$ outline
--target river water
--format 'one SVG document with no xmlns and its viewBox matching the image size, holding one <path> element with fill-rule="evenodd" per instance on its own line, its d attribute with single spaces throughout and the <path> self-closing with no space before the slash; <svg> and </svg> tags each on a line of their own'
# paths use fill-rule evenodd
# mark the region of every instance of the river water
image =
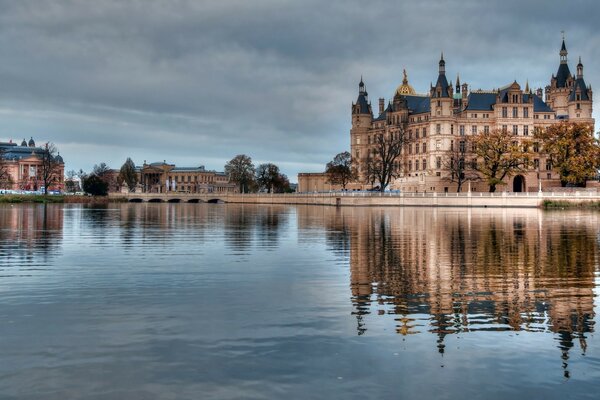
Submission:
<svg viewBox="0 0 600 400">
<path fill-rule="evenodd" d="M 207 204 L 113 204 L 105 206 L 57 205 L 0 205 L 0 399 L 402 399 L 536 399 L 597 398 L 600 387 L 600 339 L 596 333 L 599 282 L 600 212 L 515 209 L 341 208 L 310 206 L 266 206 Z"/>
</svg>

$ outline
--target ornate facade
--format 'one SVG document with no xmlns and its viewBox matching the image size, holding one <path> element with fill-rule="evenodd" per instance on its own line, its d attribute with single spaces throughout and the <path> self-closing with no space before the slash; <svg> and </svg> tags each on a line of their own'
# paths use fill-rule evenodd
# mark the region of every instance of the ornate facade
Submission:
<svg viewBox="0 0 600 400">
<path fill-rule="evenodd" d="M 403 82 L 396 90 L 391 101 L 386 106 L 384 98 L 379 99 L 378 116 L 375 117 L 364 82 L 360 81 L 357 101 L 352 104 L 351 155 L 357 162 L 360 180 L 353 188 L 362 189 L 372 186 L 366 182 L 366 164 L 368 156 L 373 153 L 374 136 L 379 135 L 395 135 L 403 131 L 408 140 L 398 163 L 394 166 L 398 176 L 391 184 L 391 188 L 407 191 L 455 191 L 457 186 L 444 178 L 443 161 L 452 148 L 465 146 L 465 136 L 480 134 L 494 130 L 502 130 L 519 141 L 532 138 L 534 129 L 543 128 L 562 120 L 566 120 L 594 124 L 592 116 L 592 89 L 584 82 L 583 65 L 580 58 L 576 68 L 576 76 L 572 75 L 568 66 L 566 45 L 563 39 L 558 70 L 544 90 L 531 91 L 528 84 L 523 88 L 515 81 L 500 88 L 487 91 L 470 89 L 467 83 L 461 83 L 458 74 L 455 86 L 446 78 L 446 64 L 442 54 L 440 61 L 437 80 L 427 94 L 417 94 L 409 83 L 405 71 Z M 509 178 L 499 190 L 512 191 L 537 191 L 541 187 L 559 186 L 559 177 L 543 154 L 538 151 L 528 172 Z M 488 187 L 483 181 L 471 184 L 472 191 L 487 191 Z M 540 149 L 534 145 L 534 150 Z"/>
<path fill-rule="evenodd" d="M 43 147 L 37 147 L 32 137 L 28 142 L 24 138 L 20 145 L 11 141 L 7 142 L 0 142 L 0 150 L 2 151 L 3 163 L 2 167 L 8 171 L 9 179 L 2 183 L 2 189 L 18 190 L 37 191 L 41 189 L 44 185 L 41 172 Z M 58 190 L 62 191 L 64 188 L 64 163 L 62 158 L 59 154 L 55 156 L 58 166 L 52 184 L 48 190 Z"/>
</svg>

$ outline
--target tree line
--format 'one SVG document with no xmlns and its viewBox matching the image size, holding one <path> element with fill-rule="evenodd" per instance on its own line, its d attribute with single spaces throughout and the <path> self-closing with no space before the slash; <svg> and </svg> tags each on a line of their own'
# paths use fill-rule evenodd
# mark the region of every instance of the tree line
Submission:
<svg viewBox="0 0 600 400">
<path fill-rule="evenodd" d="M 460 136 L 458 143 L 451 142 L 451 147 L 435 160 L 435 167 L 441 171 L 442 180 L 456 184 L 458 193 L 462 190 L 464 183 L 482 181 L 486 183 L 490 192 L 495 192 L 499 185 L 504 185 L 507 178 L 539 168 L 538 153 L 546 157 L 548 170 L 556 171 L 559 175 L 562 187 L 573 186 L 584 187 L 587 180 L 594 179 L 598 174 L 600 167 L 600 142 L 594 135 L 593 126 L 586 123 L 561 122 L 542 129 L 535 129 L 533 139 L 520 139 L 502 130 L 493 130 L 489 132 L 467 136 Z M 409 140 L 404 129 L 400 129 L 396 132 L 375 135 L 363 166 L 363 176 L 374 190 L 384 191 L 393 180 L 408 172 L 406 166 L 406 150 Z M 341 185 L 344 190 L 347 184 L 358 179 L 358 164 L 347 151 L 335 156 L 333 160 L 326 165 L 326 171 L 329 183 Z"/>
<path fill-rule="evenodd" d="M 287 176 L 281 172 L 278 166 L 272 163 L 263 163 L 255 167 L 250 156 L 243 154 L 237 155 L 225 164 L 224 170 L 228 177 L 230 182 L 237 184 L 240 193 L 266 192 L 271 193 L 280 193 L 291 192 L 289 180 Z"/>
</svg>

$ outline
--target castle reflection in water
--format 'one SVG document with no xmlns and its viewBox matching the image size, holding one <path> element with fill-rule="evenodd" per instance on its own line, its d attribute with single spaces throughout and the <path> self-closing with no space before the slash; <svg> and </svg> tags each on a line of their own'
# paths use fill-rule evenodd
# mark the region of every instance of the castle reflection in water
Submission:
<svg viewBox="0 0 600 400">
<path fill-rule="evenodd" d="M 598 251 L 600 215 L 596 213 L 545 212 L 541 210 L 463 210 L 420 208 L 410 209 L 320 208 L 308 208 L 299 210 L 300 227 L 308 228 L 321 220 L 325 221 L 332 250 L 349 250 L 351 299 L 357 321 L 357 331 L 360 336 L 370 329 L 367 320 L 392 315 L 397 334 L 408 335 L 427 331 L 436 334 L 439 353 L 446 351 L 444 341 L 447 335 L 478 331 L 504 331 L 553 332 L 557 337 L 565 368 L 569 350 L 578 342 L 582 352 L 586 351 L 586 333 L 593 332 L 595 276 L 599 263 Z"/>
<path fill-rule="evenodd" d="M 276 247 L 286 231 L 297 222 L 298 242 L 323 244 L 350 268 L 349 294 L 358 336 L 380 328 L 381 324 L 391 324 L 399 335 L 435 334 L 439 353 L 447 352 L 445 341 L 448 335 L 490 331 L 550 332 L 556 337 L 566 376 L 569 350 L 577 345 L 585 354 L 587 334 L 594 331 L 594 302 L 599 264 L 600 213 L 577 211 L 547 212 L 535 209 L 520 210 L 402 208 L 339 208 L 315 206 L 187 205 L 118 204 L 105 208 L 65 209 L 85 214 L 79 221 L 110 232 L 116 244 L 135 252 L 140 242 L 157 239 L 174 242 L 193 232 L 194 240 L 216 240 L 210 236 L 217 232 L 232 254 L 247 254 L 255 247 Z M 30 206 L 11 209 L 5 206 L 0 213 L 1 258 L 16 257 L 29 258 L 36 251 L 52 256 L 63 240 L 63 207 Z"/>
</svg>

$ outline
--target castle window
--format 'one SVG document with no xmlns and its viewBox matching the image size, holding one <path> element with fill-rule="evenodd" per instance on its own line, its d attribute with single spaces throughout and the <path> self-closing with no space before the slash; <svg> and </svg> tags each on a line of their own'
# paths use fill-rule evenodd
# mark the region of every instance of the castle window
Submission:
<svg viewBox="0 0 600 400">
<path fill-rule="evenodd" d="M 453 136 L 454 132 L 454 126 L 455 125 L 451 124 L 451 133 Z"/>
<path fill-rule="evenodd" d="M 419 161 L 417 160 L 415 160 L 415 171 L 418 171 L 419 169 Z"/>
<path fill-rule="evenodd" d="M 441 107 L 441 102 L 439 99 L 437 102 L 437 107 Z"/>
<path fill-rule="evenodd" d="M 539 143 L 535 142 L 533 144 L 533 151 L 537 153 L 538 151 L 539 153 Z"/>
<path fill-rule="evenodd" d="M 505 133 L 507 132 L 507 125 L 502 125 L 502 132 Z"/>
<path fill-rule="evenodd" d="M 412 154 L 412 144 L 409 144 L 408 146 L 408 150 L 409 154 Z"/>
<path fill-rule="evenodd" d="M 489 134 L 489 127 L 490 126 L 486 125 L 484 127 L 484 134 Z"/>
<path fill-rule="evenodd" d="M 436 133 L 439 134 L 441 133 L 441 124 L 436 124 Z"/>
<path fill-rule="evenodd" d="M 459 134 L 462 136 L 466 135 L 465 134 L 464 125 L 460 125 L 459 128 Z"/>
<path fill-rule="evenodd" d="M 415 154 L 419 154 L 419 146 L 417 142 L 415 145 Z"/>
<path fill-rule="evenodd" d="M 427 164 L 426 159 L 422 159 L 422 169 L 424 172 L 427 168 Z"/>
<path fill-rule="evenodd" d="M 524 125 L 523 128 L 523 134 L 524 136 L 528 136 L 529 134 L 528 125 Z"/>
<path fill-rule="evenodd" d="M 550 160 L 546 160 L 546 170 L 548 171 L 552 170 L 552 164 Z"/>
<path fill-rule="evenodd" d="M 475 135 L 477 134 L 477 127 L 476 125 L 472 125 L 472 134 Z"/>
<path fill-rule="evenodd" d="M 425 141 L 423 144 L 422 142 L 422 152 L 425 153 L 426 153 L 427 149 L 427 145 Z"/>
<path fill-rule="evenodd" d="M 368 139 L 368 144 L 371 144 L 371 137 L 369 134 Z"/>
<path fill-rule="evenodd" d="M 534 169 L 537 170 L 538 170 L 540 165 L 539 160 L 540 159 L 534 159 Z"/>
<path fill-rule="evenodd" d="M 466 145 L 465 141 L 460 141 L 459 144 L 459 150 L 462 154 L 463 153 L 466 151 Z"/>
<path fill-rule="evenodd" d="M 512 110 L 512 116 L 513 118 L 517 118 L 518 116 L 518 109 L 517 107 L 513 107 Z"/>
<path fill-rule="evenodd" d="M 477 158 L 476 160 L 475 158 L 471 160 L 471 168 L 474 170 L 478 169 L 477 168 Z"/>
<path fill-rule="evenodd" d="M 513 135 L 516 135 L 514 136 L 518 135 L 518 127 L 517 125 L 513 125 L 512 127 Z"/>
<path fill-rule="evenodd" d="M 529 118 L 529 110 L 526 106 L 523 110 L 523 117 L 525 118 Z"/>
<path fill-rule="evenodd" d="M 415 131 L 415 138 L 418 138 L 419 136 L 419 131 L 418 127 Z"/>
<path fill-rule="evenodd" d="M 436 149 L 439 149 L 437 150 L 441 149 L 441 140 L 437 140 L 436 143 Z"/>
<path fill-rule="evenodd" d="M 426 137 L 426 128 L 423 128 L 422 135 L 422 137 Z"/>
<path fill-rule="evenodd" d="M 502 118 L 507 118 L 507 107 L 502 107 Z"/>
<path fill-rule="evenodd" d="M 412 162 L 410 159 L 408 162 L 408 171 L 412 171 Z"/>
<path fill-rule="evenodd" d="M 358 136 L 356 139 L 356 144 L 359 145 L 360 145 L 360 139 Z"/>
<path fill-rule="evenodd" d="M 579 110 L 580 110 L 580 103 L 577 103 L 576 105 L 576 109 Z"/>
<path fill-rule="evenodd" d="M 454 149 L 454 143 L 453 139 L 450 143 L 450 150 L 453 151 Z"/>
<path fill-rule="evenodd" d="M 551 179 L 551 173 L 547 173 L 547 179 Z"/>
<path fill-rule="evenodd" d="M 539 115 L 534 115 L 534 119 L 539 119 Z"/>
<path fill-rule="evenodd" d="M 576 100 L 579 101 L 581 100 L 580 95 L 581 94 L 576 94 Z"/>
<path fill-rule="evenodd" d="M 441 169 L 441 163 L 442 165 L 441 157 L 437 156 L 439 157 L 436 157 L 436 169 Z"/>
</svg>

